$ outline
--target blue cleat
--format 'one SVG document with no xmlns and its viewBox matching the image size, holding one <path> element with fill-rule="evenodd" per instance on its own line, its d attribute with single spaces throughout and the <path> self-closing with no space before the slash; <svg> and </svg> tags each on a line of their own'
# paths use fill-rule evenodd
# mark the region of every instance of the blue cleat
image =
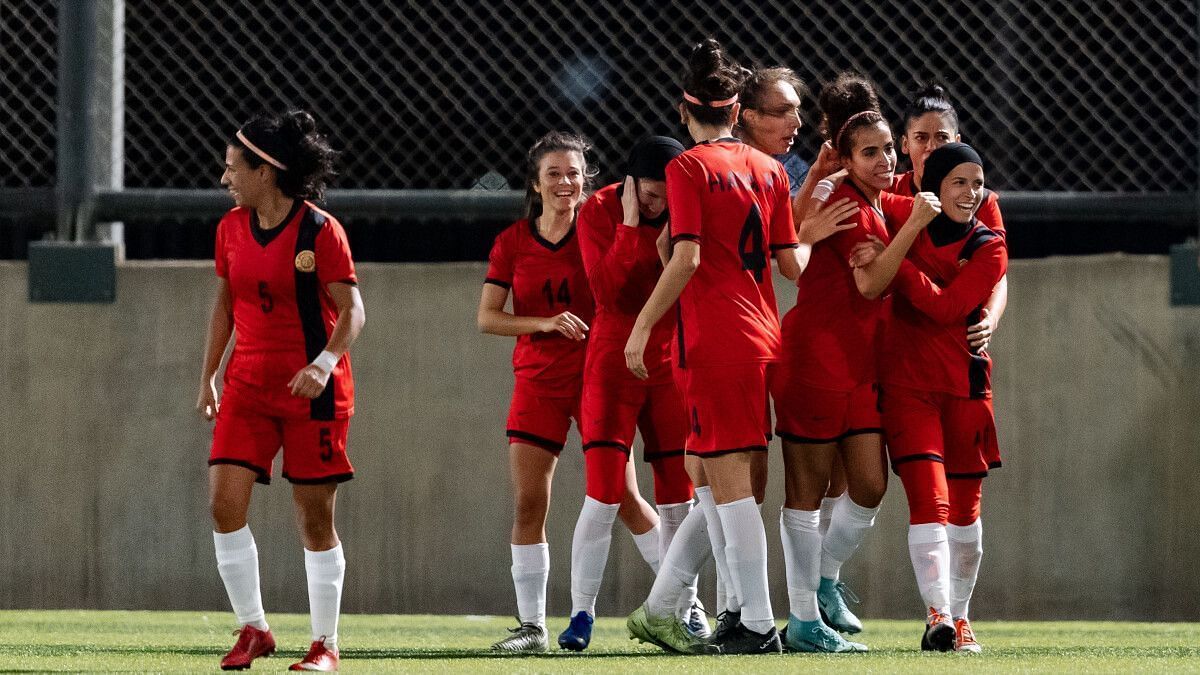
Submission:
<svg viewBox="0 0 1200 675">
<path fill-rule="evenodd" d="M 571 618 L 568 628 L 559 635 L 558 642 L 560 648 L 573 651 L 583 651 L 589 646 L 592 633 L 594 618 L 585 611 L 581 611 Z"/>
<path fill-rule="evenodd" d="M 789 614 L 788 625 L 785 632 L 786 648 L 791 652 L 828 653 L 845 653 L 868 652 L 867 646 L 846 640 L 839 634 L 820 620 L 810 621 L 802 621 Z"/>
<path fill-rule="evenodd" d="M 847 598 L 856 603 L 859 599 L 841 582 L 821 577 L 817 596 L 821 617 L 828 626 L 840 632 L 851 634 L 856 634 L 862 631 L 863 627 L 861 622 L 848 607 L 846 603 Z"/>
</svg>

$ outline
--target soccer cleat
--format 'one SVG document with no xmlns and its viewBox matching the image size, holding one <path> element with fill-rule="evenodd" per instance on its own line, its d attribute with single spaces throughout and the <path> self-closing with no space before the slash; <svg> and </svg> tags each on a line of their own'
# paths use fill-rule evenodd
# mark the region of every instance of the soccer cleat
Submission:
<svg viewBox="0 0 1200 675">
<path fill-rule="evenodd" d="M 327 637 L 323 636 L 311 643 L 309 651 L 301 661 L 293 664 L 289 667 L 289 671 L 306 671 L 337 672 L 339 665 L 339 654 L 337 649 L 327 649 L 325 642 Z"/>
<path fill-rule="evenodd" d="M 689 632 L 677 618 L 673 616 L 659 618 L 650 616 L 644 604 L 629 616 L 626 623 L 631 639 L 636 639 L 643 643 L 653 644 L 669 652 L 684 654 L 702 654 L 713 655 L 721 653 L 716 647 Z"/>
<path fill-rule="evenodd" d="M 931 607 L 929 611 L 926 628 L 921 641 L 921 650 L 926 651 L 953 651 L 955 647 L 956 635 L 955 627 L 948 615 L 940 612 Z"/>
<path fill-rule="evenodd" d="M 547 633 L 544 627 L 531 623 L 522 623 L 516 628 L 508 629 L 512 635 L 492 645 L 491 649 L 494 651 L 516 653 L 537 653 L 544 652 L 549 649 Z"/>
<path fill-rule="evenodd" d="M 714 639 L 713 644 L 719 647 L 721 655 L 739 655 L 782 654 L 782 644 L 777 630 L 773 625 L 767 633 L 761 634 L 750 630 L 740 622 L 723 635 L 723 639 Z"/>
<path fill-rule="evenodd" d="M 571 618 L 568 628 L 561 633 L 558 638 L 558 644 L 560 648 L 575 651 L 582 651 L 586 649 L 590 642 L 594 620 L 592 616 L 585 611 L 581 611 Z"/>
<path fill-rule="evenodd" d="M 246 625 L 233 632 L 239 636 L 234 646 L 221 661 L 221 669 L 226 670 L 240 670 L 249 669 L 253 660 L 258 657 L 269 656 L 275 652 L 276 646 L 273 636 L 269 630 L 265 631 L 256 628 L 250 625 Z"/>
<path fill-rule="evenodd" d="M 956 636 L 956 651 L 968 653 L 982 653 L 982 647 L 976 640 L 969 620 L 965 618 L 959 618 L 954 621 Z"/>
<path fill-rule="evenodd" d="M 709 639 L 712 635 L 712 631 L 707 618 L 707 614 L 701 603 L 698 600 L 690 606 L 683 620 L 684 627 L 694 636 L 704 640 Z"/>
<path fill-rule="evenodd" d="M 840 632 L 851 634 L 856 634 L 862 631 L 862 623 L 848 607 L 845 599 L 858 603 L 860 599 L 842 582 L 821 577 L 817 597 L 821 618 L 830 627 Z"/>
<path fill-rule="evenodd" d="M 863 644 L 847 641 L 836 631 L 824 624 L 821 620 L 809 621 L 801 621 L 793 616 L 789 616 L 788 625 L 781 634 L 784 638 L 785 646 L 790 652 L 848 653 L 867 652 L 868 648 Z"/>
<path fill-rule="evenodd" d="M 710 639 L 714 642 L 719 642 L 740 623 L 740 611 L 726 610 L 718 614 L 717 619 L 717 624 L 715 632 Z"/>
</svg>

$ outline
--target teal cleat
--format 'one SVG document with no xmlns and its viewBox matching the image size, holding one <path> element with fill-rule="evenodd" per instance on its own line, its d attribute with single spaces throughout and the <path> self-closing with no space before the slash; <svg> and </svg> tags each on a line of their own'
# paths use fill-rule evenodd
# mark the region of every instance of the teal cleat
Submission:
<svg viewBox="0 0 1200 675">
<path fill-rule="evenodd" d="M 848 607 L 846 603 L 847 598 L 858 604 L 858 598 L 844 583 L 822 577 L 817 594 L 818 605 L 820 610 L 821 617 L 828 626 L 840 632 L 851 634 L 861 633 L 863 627 L 861 622 Z"/>
<path fill-rule="evenodd" d="M 721 653 L 717 647 L 691 634 L 675 616 L 653 617 L 648 615 L 644 603 L 627 618 L 627 627 L 631 639 L 636 639 L 641 642 L 653 644 L 669 652 L 683 654 L 715 655 Z"/>
<path fill-rule="evenodd" d="M 786 648 L 792 652 L 825 653 L 857 653 L 870 651 L 866 645 L 849 641 L 821 621 L 801 621 L 793 616 L 789 616 L 788 625 L 786 629 Z"/>
</svg>

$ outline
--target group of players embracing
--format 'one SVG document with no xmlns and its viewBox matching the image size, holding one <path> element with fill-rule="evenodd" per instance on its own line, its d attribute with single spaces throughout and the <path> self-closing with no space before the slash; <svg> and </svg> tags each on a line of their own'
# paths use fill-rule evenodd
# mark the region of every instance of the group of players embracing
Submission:
<svg viewBox="0 0 1200 675">
<path fill-rule="evenodd" d="M 999 463 L 986 347 L 1005 306 L 1007 251 L 996 195 L 984 188 L 984 164 L 975 150 L 959 141 L 957 114 L 940 87 L 927 86 L 909 101 L 900 142 L 914 169 L 897 176 L 894 137 L 869 80 L 843 72 L 818 96 L 824 145 L 804 178 L 789 150 L 800 124 L 801 83 L 789 68 L 741 69 L 710 38 L 693 47 L 683 79 L 678 113 L 694 144 L 688 149 L 670 137 L 646 137 L 629 150 L 623 181 L 591 192 L 588 142 L 568 132 L 547 133 L 528 151 L 526 217 L 501 232 L 494 245 L 477 315 L 480 331 L 518 338 L 513 357 L 515 385 L 506 426 L 516 510 L 510 551 L 520 624 L 494 650 L 536 653 L 548 649 L 545 602 L 549 557 L 545 531 L 553 472 L 572 419 L 580 426 L 586 465 L 586 494 L 572 541 L 571 621 L 557 640 L 564 649 L 587 649 L 615 520 L 621 518 L 656 577 L 646 602 L 627 618 L 630 636 L 683 655 L 867 651 L 841 635 L 861 632 L 838 574 L 871 527 L 886 489 L 889 464 L 904 486 L 910 510 L 909 553 L 927 615 L 921 645 L 925 650 L 978 652 L 967 611 L 982 557 L 980 509 L 982 478 Z M 778 632 L 768 593 L 766 532 L 760 510 L 767 480 L 766 453 L 772 432 L 782 438 L 786 496 L 780 519 L 790 605 L 787 628 Z M 713 559 L 719 580 L 715 632 L 696 596 L 696 576 Z M 656 509 L 641 498 L 630 459 L 637 430 L 653 472 Z M 770 259 L 798 288 L 796 305 L 779 321 Z"/>
</svg>

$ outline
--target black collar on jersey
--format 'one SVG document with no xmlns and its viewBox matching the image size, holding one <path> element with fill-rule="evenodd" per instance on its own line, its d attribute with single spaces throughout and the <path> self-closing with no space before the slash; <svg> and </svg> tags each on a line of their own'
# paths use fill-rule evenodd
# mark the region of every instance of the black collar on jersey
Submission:
<svg viewBox="0 0 1200 675">
<path fill-rule="evenodd" d="M 528 220 L 531 234 L 537 243 L 551 251 L 556 252 L 565 246 L 571 239 L 574 236 L 576 228 L 574 222 L 563 237 L 557 242 L 551 242 L 542 236 L 539 232 L 534 217 Z"/>
<path fill-rule="evenodd" d="M 707 145 L 713 143 L 729 142 L 742 144 L 742 140 L 732 136 L 722 137 L 699 142 L 697 145 Z"/>
<path fill-rule="evenodd" d="M 866 195 L 862 190 L 853 180 L 847 177 L 844 180 L 863 200 L 880 218 L 882 220 L 886 220 L 881 209 L 875 206 L 873 202 Z"/>
<path fill-rule="evenodd" d="M 298 199 L 294 199 L 290 210 L 279 225 L 270 229 L 265 229 L 260 226 L 257 210 L 251 209 L 249 222 L 252 236 L 262 247 L 266 247 L 285 230 L 287 226 L 294 218 L 304 204 L 303 200 Z"/>
</svg>

